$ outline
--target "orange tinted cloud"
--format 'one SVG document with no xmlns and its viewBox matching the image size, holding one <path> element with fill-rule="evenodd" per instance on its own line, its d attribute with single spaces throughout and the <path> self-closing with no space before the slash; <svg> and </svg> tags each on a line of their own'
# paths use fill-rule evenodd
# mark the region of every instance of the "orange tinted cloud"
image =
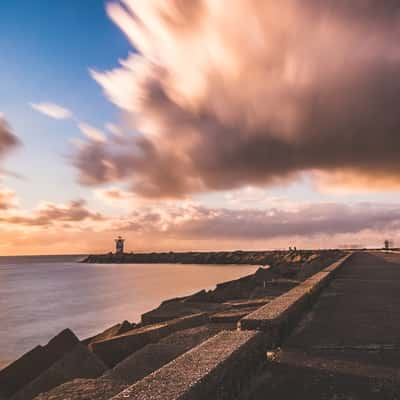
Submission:
<svg viewBox="0 0 400 400">
<path fill-rule="evenodd" d="M 97 213 L 88 210 L 84 205 L 56 206 L 43 208 L 44 211 L 36 211 L 31 218 L 26 217 L 26 213 L 21 213 L 0 224 L 0 254 L 14 254 L 81 253 L 104 252 L 113 250 L 113 238 L 121 233 L 127 240 L 128 250 L 142 251 L 250 249 L 285 248 L 290 244 L 295 244 L 299 247 L 335 247 L 344 244 L 357 244 L 365 246 L 381 246 L 384 238 L 389 237 L 394 239 L 396 243 L 400 240 L 400 204 L 388 205 L 365 203 L 350 205 L 332 203 L 304 205 L 296 209 L 272 208 L 264 210 L 231 210 L 220 208 L 207 208 L 194 204 L 176 206 L 143 208 L 123 217 L 99 217 Z"/>
<path fill-rule="evenodd" d="M 17 200 L 15 192 L 7 189 L 0 189 L 0 210 L 6 210 L 15 207 Z"/>
</svg>

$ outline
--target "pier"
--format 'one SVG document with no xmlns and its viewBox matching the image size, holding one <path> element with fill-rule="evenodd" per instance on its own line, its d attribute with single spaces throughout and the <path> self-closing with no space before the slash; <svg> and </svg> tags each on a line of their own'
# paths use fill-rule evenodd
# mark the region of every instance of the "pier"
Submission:
<svg viewBox="0 0 400 400">
<path fill-rule="evenodd" d="M 199 399 L 206 398 L 229 399 L 283 399 L 299 398 L 316 399 L 396 399 L 400 392 L 400 289 L 400 254 L 368 253 L 359 252 L 346 257 L 295 288 L 242 319 L 237 332 L 221 333 L 153 374 L 117 395 L 114 399 Z M 177 391 L 176 381 L 168 379 L 172 373 L 185 375 Z M 188 357 L 192 363 L 188 369 Z"/>
</svg>

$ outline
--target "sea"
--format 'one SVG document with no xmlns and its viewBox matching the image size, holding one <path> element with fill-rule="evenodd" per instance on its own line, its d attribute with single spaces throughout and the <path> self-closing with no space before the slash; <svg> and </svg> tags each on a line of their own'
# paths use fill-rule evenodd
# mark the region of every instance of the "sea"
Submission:
<svg viewBox="0 0 400 400">
<path fill-rule="evenodd" d="M 26 256 L 22 257 L 0 257 L 0 369 L 37 345 L 46 343 L 59 332 L 68 327 L 82 340 L 124 320 L 139 322 L 141 314 L 156 307 L 164 300 L 191 294 L 202 289 L 213 289 L 217 283 L 238 278 L 255 272 L 258 266 L 238 265 L 139 264 L 83 264 L 78 262 L 83 256 Z"/>
</svg>

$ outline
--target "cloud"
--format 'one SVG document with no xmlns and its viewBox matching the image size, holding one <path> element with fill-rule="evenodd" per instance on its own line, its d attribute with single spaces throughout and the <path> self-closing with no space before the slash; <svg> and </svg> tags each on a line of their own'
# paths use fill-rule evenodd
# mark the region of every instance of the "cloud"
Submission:
<svg viewBox="0 0 400 400">
<path fill-rule="evenodd" d="M 82 122 L 78 124 L 78 126 L 81 132 L 88 138 L 94 142 L 105 143 L 106 141 L 106 137 L 104 133 L 100 130 L 88 124 Z"/>
<path fill-rule="evenodd" d="M 17 147 L 20 143 L 19 139 L 17 138 L 11 130 L 7 122 L 4 117 L 0 113 L 0 160 L 12 150 Z"/>
<path fill-rule="evenodd" d="M 85 201 L 78 200 L 65 204 L 44 203 L 31 212 L 16 210 L 2 215 L 0 220 L 2 224 L 43 228 L 52 226 L 62 230 L 66 228 L 87 229 L 83 222 L 91 222 L 91 227 L 108 234 L 117 231 L 153 238 L 164 236 L 172 240 L 204 240 L 241 241 L 246 242 L 305 236 L 317 240 L 321 236 L 330 236 L 348 234 L 356 234 L 368 230 L 377 233 L 398 231 L 400 227 L 400 204 L 357 203 L 350 205 L 338 203 L 325 203 L 305 204 L 297 206 L 279 207 L 232 209 L 217 207 L 206 207 L 190 201 L 181 203 L 171 202 L 157 204 L 143 205 L 127 215 L 117 217 L 104 215 L 89 209 Z M 128 194 L 124 191 L 114 188 L 103 193 L 113 200 L 127 200 Z M 13 192 L 4 193 L 4 198 L 8 204 L 15 197 Z"/>
<path fill-rule="evenodd" d="M 66 205 L 59 205 L 51 203 L 45 203 L 32 212 L 28 213 L 24 212 L 20 213 L 13 213 L 0 217 L 0 222 L 12 225 L 39 227 L 46 227 L 62 223 L 75 223 L 88 220 L 93 221 L 101 221 L 104 217 L 99 213 L 91 212 L 86 206 L 86 202 L 83 200 L 75 200 Z"/>
<path fill-rule="evenodd" d="M 314 172 L 313 174 L 315 186 L 319 192 L 337 195 L 344 195 L 354 193 L 369 193 L 389 190 L 393 192 L 400 191 L 400 180 L 398 176 L 388 174 L 383 171 L 372 174 L 364 174 L 348 170 L 339 170 L 331 173 L 321 172 Z"/>
<path fill-rule="evenodd" d="M 132 193 L 129 192 L 118 188 L 111 188 L 107 189 L 97 190 L 96 193 L 101 198 L 103 198 L 109 200 L 132 200 Z"/>
<path fill-rule="evenodd" d="M 135 251 L 178 250 L 216 250 L 216 242 L 219 249 L 252 249 L 285 248 L 291 243 L 307 248 L 336 247 L 347 243 L 367 246 L 382 245 L 384 239 L 388 237 L 400 243 L 400 204 L 361 203 L 349 205 L 334 203 L 307 204 L 296 207 L 273 207 L 262 209 L 232 209 L 213 207 L 205 207 L 192 202 L 174 202 L 139 207 L 128 215 L 120 216 L 109 216 L 90 210 L 84 201 L 75 201 L 64 205 L 48 203 L 42 205 L 30 212 L 22 210 L 4 211 L 0 218 L 0 246 L 3 252 L 36 253 L 43 252 L 43 240 L 54 244 L 53 252 L 94 252 L 103 252 L 113 248 L 113 237 L 122 233 L 128 241 L 130 248 Z"/>
<path fill-rule="evenodd" d="M 16 206 L 17 201 L 16 194 L 15 192 L 7 189 L 0 189 L 0 210 L 7 210 L 12 208 Z"/>
<path fill-rule="evenodd" d="M 106 129 L 114 135 L 118 137 L 120 137 L 124 136 L 124 134 L 122 130 L 116 125 L 112 123 L 107 123 L 105 126 Z"/>
<path fill-rule="evenodd" d="M 237 240 L 245 242 L 256 240 L 271 240 L 279 238 L 300 237 L 304 236 L 313 238 L 316 242 L 321 235 L 330 236 L 348 234 L 354 235 L 367 230 L 373 231 L 375 235 L 387 231 L 393 232 L 400 228 L 400 205 L 387 205 L 367 203 L 348 205 L 334 203 L 302 205 L 296 209 L 275 208 L 265 209 L 241 209 L 207 208 L 196 205 L 190 205 L 175 207 L 171 207 L 161 210 L 157 208 L 138 211 L 120 228 L 126 230 L 138 231 L 154 235 L 161 233 L 175 239 L 196 240 Z"/>
<path fill-rule="evenodd" d="M 122 0 L 110 3 L 107 9 L 110 16 L 125 33 L 136 50 L 114 70 L 104 72 L 92 71 L 92 76 L 102 87 L 107 97 L 131 116 L 132 129 L 141 132 L 134 138 L 125 138 L 114 144 L 91 143 L 76 155 L 74 163 L 78 169 L 81 183 L 92 185 L 121 181 L 129 182 L 133 191 L 144 197 L 183 197 L 190 193 L 233 189 L 248 185 L 261 186 L 289 183 L 303 174 L 317 171 L 328 174 L 345 175 L 376 181 L 386 176 L 389 187 L 400 182 L 400 135 L 400 114 L 397 109 L 400 98 L 400 51 L 396 40 L 400 32 L 399 4 L 390 0 L 378 1 L 346 1 L 288 0 L 283 3 L 240 0 L 231 3 L 227 14 L 225 4 L 212 0 L 199 0 L 191 2 L 154 0 L 143 2 Z"/>
<path fill-rule="evenodd" d="M 129 191 L 124 190 L 117 187 L 110 187 L 108 188 L 103 188 L 95 189 L 93 193 L 97 199 L 101 200 L 102 203 L 114 208 L 120 212 L 124 211 L 125 213 L 137 208 L 141 207 L 146 206 L 144 199 L 139 198 L 133 193 Z"/>
<path fill-rule="evenodd" d="M 44 102 L 40 102 L 38 103 L 30 103 L 30 105 L 34 110 L 39 112 L 49 117 L 60 120 L 73 118 L 73 116 L 72 112 L 68 109 L 54 103 Z"/>
</svg>

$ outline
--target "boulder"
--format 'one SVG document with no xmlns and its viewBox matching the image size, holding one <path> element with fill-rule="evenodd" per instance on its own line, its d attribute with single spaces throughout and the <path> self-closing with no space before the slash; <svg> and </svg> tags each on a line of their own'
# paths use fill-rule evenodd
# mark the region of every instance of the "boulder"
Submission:
<svg viewBox="0 0 400 400">
<path fill-rule="evenodd" d="M 7 397 L 11 396 L 38 376 L 44 371 L 48 369 L 52 364 L 58 360 L 65 354 L 73 349 L 79 342 L 79 340 L 70 329 L 66 329 L 49 341 L 47 345 L 43 346 L 38 346 L 25 354 L 0 372 L 0 396 Z"/>
<path fill-rule="evenodd" d="M 109 400 L 115 395 L 134 383 L 166 364 L 180 355 L 218 333 L 219 330 L 215 326 L 207 325 L 176 332 L 164 338 L 157 343 L 148 345 L 129 356 L 120 363 L 97 379 L 76 379 L 59 386 L 44 394 L 39 395 L 35 400 Z"/>
<path fill-rule="evenodd" d="M 72 351 L 66 354 L 45 371 L 12 396 L 10 400 L 30 400 L 41 393 L 46 392 L 59 385 L 76 378 L 93 378 L 98 377 L 104 373 L 107 369 L 104 363 L 94 354 L 89 351 L 86 346 L 78 343 Z"/>
<path fill-rule="evenodd" d="M 103 340 L 108 339 L 115 336 L 123 334 L 129 331 L 130 330 L 134 329 L 135 325 L 125 320 L 121 323 L 119 323 L 92 337 L 86 339 L 81 342 L 82 344 L 87 345 L 94 342 Z"/>
</svg>

